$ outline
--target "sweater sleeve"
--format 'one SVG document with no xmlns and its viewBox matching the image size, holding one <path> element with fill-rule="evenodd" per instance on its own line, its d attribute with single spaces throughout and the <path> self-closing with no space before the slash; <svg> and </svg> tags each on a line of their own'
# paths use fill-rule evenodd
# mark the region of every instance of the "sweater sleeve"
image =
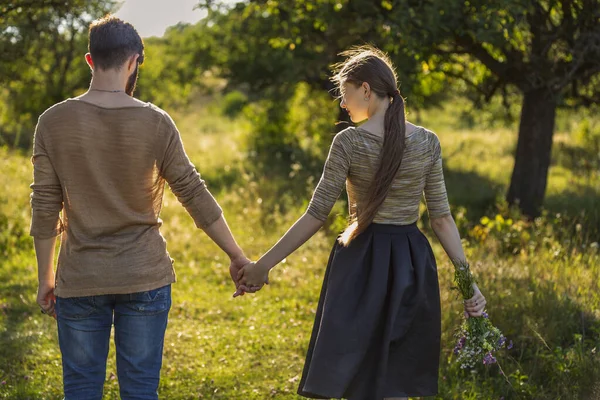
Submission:
<svg viewBox="0 0 600 400">
<path fill-rule="evenodd" d="M 431 219 L 438 218 L 451 214 L 443 173 L 441 146 L 439 140 L 436 135 L 433 135 L 432 140 L 432 161 L 430 170 L 426 178 L 426 182 L 424 192 L 426 202 L 429 215 Z"/>
<path fill-rule="evenodd" d="M 44 126 L 41 117 L 35 129 L 34 137 L 33 154 L 31 160 L 33 164 L 33 182 L 30 186 L 32 190 L 30 201 L 32 212 L 30 231 L 31 236 L 42 239 L 50 238 L 61 234 L 64 230 L 64 226 L 60 217 L 60 213 L 63 208 L 63 194 L 61 184 L 53 166 L 44 141 Z"/>
<path fill-rule="evenodd" d="M 325 221 L 339 196 L 345 184 L 350 168 L 353 148 L 349 130 L 344 130 L 336 135 L 330 148 L 320 180 L 314 192 L 308 207 L 307 212 L 314 217 L 322 221 Z"/>
<path fill-rule="evenodd" d="M 164 114 L 159 130 L 157 164 L 161 175 L 167 182 L 179 201 L 186 209 L 194 221 L 197 227 L 203 229 L 208 227 L 222 215 L 222 209 L 209 191 L 201 177 L 185 152 L 179 131 L 170 116 Z"/>
</svg>

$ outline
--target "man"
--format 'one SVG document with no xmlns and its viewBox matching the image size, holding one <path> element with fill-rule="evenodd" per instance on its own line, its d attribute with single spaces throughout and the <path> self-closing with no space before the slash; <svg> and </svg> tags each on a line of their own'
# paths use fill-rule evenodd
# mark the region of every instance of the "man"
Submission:
<svg viewBox="0 0 600 400">
<path fill-rule="evenodd" d="M 93 75 L 89 90 L 81 96 L 54 105 L 40 116 L 34 136 L 31 234 L 34 238 L 38 267 L 39 286 L 37 300 L 43 312 L 56 318 L 63 365 L 65 399 L 101 399 L 102 395 L 111 328 L 114 323 L 118 380 L 122 399 L 156 399 L 168 313 L 171 305 L 171 285 L 175 280 L 173 264 L 159 229 L 162 223 L 159 217 L 166 182 L 195 221 L 231 258 L 230 270 L 239 294 L 260 289 L 237 287 L 237 272 L 249 261 L 234 240 L 220 208 L 185 153 L 178 130 L 167 113 L 153 105 L 133 98 L 139 65 L 143 64 L 144 48 L 142 40 L 133 26 L 117 18 L 109 16 L 91 23 L 89 30 L 89 53 L 85 55 Z M 55 240 L 61 234 L 61 246 L 56 275 L 53 266 Z"/>
</svg>

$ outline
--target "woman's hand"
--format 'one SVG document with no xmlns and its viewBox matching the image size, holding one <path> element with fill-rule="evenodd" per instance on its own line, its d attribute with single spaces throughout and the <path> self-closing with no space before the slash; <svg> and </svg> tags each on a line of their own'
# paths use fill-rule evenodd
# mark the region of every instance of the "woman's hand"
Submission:
<svg viewBox="0 0 600 400">
<path fill-rule="evenodd" d="M 259 263 L 250 263 L 242 268 L 242 269 L 238 274 L 238 281 L 241 286 L 245 286 L 253 291 L 257 291 L 261 289 L 264 284 L 269 284 L 269 279 L 268 275 L 270 270 L 271 269 Z"/>
<path fill-rule="evenodd" d="M 486 302 L 485 298 L 479 289 L 476 284 L 473 284 L 474 293 L 473 297 L 469 299 L 464 301 L 464 307 L 466 314 L 470 317 L 478 317 L 482 316 L 485 308 Z"/>
</svg>

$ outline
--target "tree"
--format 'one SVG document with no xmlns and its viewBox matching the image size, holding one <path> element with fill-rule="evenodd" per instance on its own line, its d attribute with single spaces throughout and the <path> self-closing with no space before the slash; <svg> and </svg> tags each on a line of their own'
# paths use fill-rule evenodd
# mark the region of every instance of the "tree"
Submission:
<svg viewBox="0 0 600 400">
<path fill-rule="evenodd" d="M 411 106 L 420 105 L 426 95 L 432 102 L 444 97 L 442 77 L 433 73 L 424 79 L 420 76 L 421 62 L 417 53 L 396 38 L 383 19 L 382 5 L 370 0 L 268 0 L 239 2 L 232 6 L 209 0 L 202 5 L 208 9 L 208 16 L 195 27 L 202 32 L 202 43 L 209 43 L 206 53 L 208 62 L 228 82 L 228 88 L 244 91 L 252 104 L 247 110 L 252 123 L 253 130 L 249 138 L 251 148 L 252 168 L 258 171 L 257 175 L 281 182 L 277 189 L 283 191 L 308 190 L 307 182 L 314 178 L 322 169 L 322 162 L 329 146 L 336 121 L 349 121 L 347 113 L 332 102 L 329 92 L 335 89 L 330 79 L 331 74 L 330 65 L 340 60 L 339 53 L 354 44 L 372 42 L 390 53 L 399 72 L 403 93 L 407 95 Z M 308 123 L 297 117 L 309 110 Z M 348 124 L 337 124 L 337 129 L 344 129 Z"/>
<path fill-rule="evenodd" d="M 545 192 L 553 138 L 556 109 L 560 106 L 585 106 L 600 101 L 600 2 L 596 0 L 506 0 L 490 2 L 485 0 L 435 1 L 402 0 L 393 2 L 394 11 L 389 17 L 405 27 L 406 34 L 420 37 L 428 58 L 447 74 L 461 78 L 487 99 L 508 87 L 516 88 L 523 96 L 514 168 L 507 196 L 509 203 L 518 205 L 525 214 L 533 217 L 539 215 Z M 477 79 L 473 79 L 473 69 L 465 66 L 474 60 L 486 71 Z"/>
<path fill-rule="evenodd" d="M 1 127 L 0 141 L 16 146 L 26 147 L 30 145 L 33 128 L 38 115 L 46 108 L 86 88 L 89 83 L 90 72 L 84 61 L 84 55 L 87 50 L 87 29 L 91 21 L 113 10 L 116 3 L 111 0 L 16 0 L 0 6 L 0 87 L 0 102 L 4 106 L 0 114 Z"/>
<path fill-rule="evenodd" d="M 162 37 L 152 37 L 144 40 L 145 46 L 146 61 L 142 67 L 140 73 L 139 83 L 136 90 L 136 95 L 145 100 L 149 100 L 161 107 L 173 107 L 180 108 L 187 105 L 194 91 L 209 92 L 214 89 L 214 80 L 204 79 L 206 74 L 214 66 L 206 49 L 211 46 L 210 38 L 205 35 L 201 26 L 180 23 L 168 28 Z"/>
<path fill-rule="evenodd" d="M 203 22 L 207 34 L 215 45 L 213 60 L 221 69 L 221 73 L 232 86 L 247 85 L 250 92 L 263 97 L 271 92 L 279 92 L 290 88 L 299 82 L 305 82 L 316 90 L 332 90 L 330 65 L 340 60 L 338 54 L 352 45 L 368 43 L 374 43 L 390 54 L 398 70 L 404 94 L 410 94 L 409 101 L 416 106 L 422 105 L 425 97 L 431 102 L 443 99 L 443 83 L 440 76 L 432 75 L 424 79 L 421 73 L 421 55 L 413 46 L 406 46 L 406 38 L 399 36 L 393 26 L 386 22 L 387 2 L 374 2 L 370 0 L 282 0 L 270 1 L 258 0 L 245 3 L 241 2 L 230 8 L 217 5 L 215 1 L 208 1 L 209 15 Z M 340 113 L 340 120 L 346 113 Z"/>
<path fill-rule="evenodd" d="M 238 4 L 230 9 L 215 7 L 215 1 L 209 1 L 208 6 L 213 8 L 206 22 L 223 46 L 223 56 L 217 58 L 224 66 L 224 75 L 234 83 L 245 83 L 255 90 L 278 89 L 295 81 L 304 81 L 328 90 L 327 68 L 335 59 L 338 52 L 353 44 L 371 42 L 391 54 L 399 69 L 404 93 L 421 104 L 431 104 L 431 100 L 440 100 L 448 80 L 461 79 L 470 90 L 470 97 L 478 104 L 516 90 L 523 95 L 515 163 L 507 198 L 511 204 L 517 204 L 525 214 L 533 217 L 538 215 L 544 198 L 551 152 L 556 110 L 559 106 L 573 107 L 590 105 L 600 100 L 600 6 L 598 0 L 500 0 L 492 2 L 485 0 L 385 0 L 381 1 L 341 0 L 294 1 L 290 0 L 257 0 Z"/>
</svg>

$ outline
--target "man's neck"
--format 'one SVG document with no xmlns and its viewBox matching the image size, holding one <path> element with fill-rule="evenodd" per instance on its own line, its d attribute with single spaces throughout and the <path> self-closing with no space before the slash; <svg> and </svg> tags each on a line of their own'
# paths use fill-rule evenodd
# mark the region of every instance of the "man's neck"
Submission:
<svg viewBox="0 0 600 400">
<path fill-rule="evenodd" d="M 125 80 L 116 73 L 111 73 L 107 72 L 101 73 L 95 72 L 90 84 L 90 89 L 106 91 L 124 91 L 126 85 Z"/>
</svg>

